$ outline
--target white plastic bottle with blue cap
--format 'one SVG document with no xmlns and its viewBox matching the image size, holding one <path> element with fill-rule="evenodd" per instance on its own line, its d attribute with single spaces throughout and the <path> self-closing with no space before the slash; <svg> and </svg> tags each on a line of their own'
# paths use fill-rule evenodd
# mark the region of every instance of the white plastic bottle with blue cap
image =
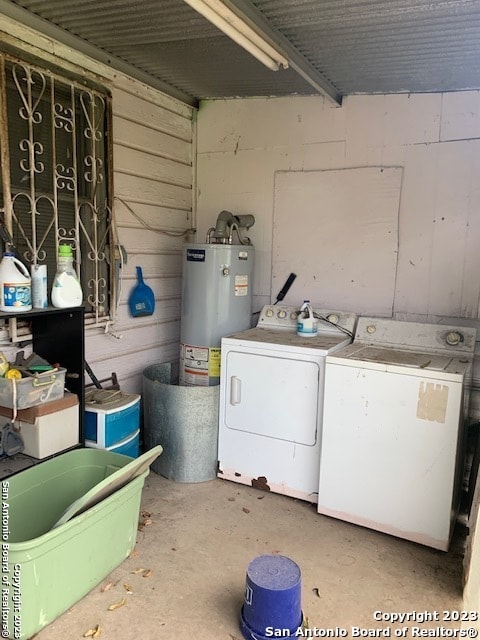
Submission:
<svg viewBox="0 0 480 640">
<path fill-rule="evenodd" d="M 4 252 L 0 265 L 0 310 L 6 312 L 19 312 L 28 311 L 32 309 L 31 298 L 31 279 L 28 271 L 24 264 L 10 252 Z"/>
<path fill-rule="evenodd" d="M 297 320 L 297 335 L 304 337 L 313 337 L 317 335 L 318 330 L 317 321 L 314 316 L 314 312 L 309 300 L 305 300 L 301 307 Z"/>
</svg>

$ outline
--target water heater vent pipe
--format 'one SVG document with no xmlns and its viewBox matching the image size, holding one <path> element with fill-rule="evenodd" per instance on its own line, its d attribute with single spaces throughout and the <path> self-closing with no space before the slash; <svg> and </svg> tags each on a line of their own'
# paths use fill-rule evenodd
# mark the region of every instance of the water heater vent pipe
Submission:
<svg viewBox="0 0 480 640">
<path fill-rule="evenodd" d="M 241 244 L 250 244 L 250 238 L 242 238 L 241 230 L 245 229 L 247 230 L 252 227 L 255 221 L 254 216 L 250 214 L 244 215 L 234 215 L 228 211 L 224 210 L 218 215 L 215 228 L 210 228 L 207 233 L 207 243 L 210 243 L 212 235 L 214 239 L 214 242 L 219 243 L 232 244 L 232 236 L 234 228 L 237 231 L 238 237 Z"/>
</svg>

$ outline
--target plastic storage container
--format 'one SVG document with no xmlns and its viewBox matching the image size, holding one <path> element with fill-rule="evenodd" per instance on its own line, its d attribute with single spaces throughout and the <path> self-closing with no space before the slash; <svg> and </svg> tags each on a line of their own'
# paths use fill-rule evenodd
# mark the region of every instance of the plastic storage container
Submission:
<svg viewBox="0 0 480 640">
<path fill-rule="evenodd" d="M 99 449 L 99 448 L 124 455 L 134 458 L 138 457 L 139 453 L 139 438 L 140 430 L 138 429 L 137 431 L 111 446 L 107 447 L 100 446 L 98 443 L 89 440 L 85 440 L 85 446 Z"/>
<path fill-rule="evenodd" d="M 7 550 L 2 555 L 2 576 L 9 576 L 2 583 L 2 631 L 7 629 L 10 638 L 29 638 L 52 621 L 90 591 L 130 554 L 136 541 L 142 487 L 149 467 L 110 495 L 58 527 L 52 528 L 73 503 L 89 493 L 92 488 L 132 461 L 129 457 L 96 449 L 79 449 L 59 456 L 30 468 L 2 481 L 2 502 L 9 515 L 8 525 L 10 533 Z"/>
<path fill-rule="evenodd" d="M 15 422 L 15 426 L 24 443 L 23 453 L 34 458 L 41 459 L 70 448 L 79 443 L 79 420 L 78 399 L 76 395 L 67 393 L 62 399 L 18 411 Z M 12 412 L 0 406 L 0 425 L 3 426 L 12 420 Z"/>
<path fill-rule="evenodd" d="M 92 398 L 98 397 L 105 400 L 98 402 L 92 403 L 86 397 L 85 410 L 85 439 L 92 443 L 96 443 L 99 447 L 110 448 L 131 437 L 138 431 L 140 418 L 140 395 L 122 393 L 110 396 L 107 390 L 92 394 Z"/>
<path fill-rule="evenodd" d="M 16 380 L 12 379 L 0 378 L 0 405 L 4 407 L 22 409 L 59 399 L 64 396 L 64 391 L 66 368 L 61 368 L 52 372 L 48 371 Z"/>
</svg>

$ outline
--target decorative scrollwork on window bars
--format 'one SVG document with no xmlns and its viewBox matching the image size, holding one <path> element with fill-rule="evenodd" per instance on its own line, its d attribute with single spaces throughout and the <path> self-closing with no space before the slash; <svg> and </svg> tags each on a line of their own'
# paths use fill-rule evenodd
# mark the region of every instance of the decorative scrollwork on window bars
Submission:
<svg viewBox="0 0 480 640">
<path fill-rule="evenodd" d="M 111 215 L 105 172 L 108 153 L 106 148 L 107 96 L 98 91 L 84 86 L 50 72 L 5 56 L 9 153 L 11 173 L 12 230 L 15 243 L 25 260 L 31 264 L 48 263 L 52 280 L 59 243 L 65 241 L 70 243 L 75 252 L 77 273 L 81 281 L 89 324 L 103 324 L 108 317 L 112 302 L 108 264 L 110 247 Z"/>
</svg>

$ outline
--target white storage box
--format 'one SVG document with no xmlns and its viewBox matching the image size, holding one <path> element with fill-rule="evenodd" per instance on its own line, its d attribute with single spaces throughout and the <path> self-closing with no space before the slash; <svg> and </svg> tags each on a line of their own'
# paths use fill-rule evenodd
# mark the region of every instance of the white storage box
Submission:
<svg viewBox="0 0 480 640">
<path fill-rule="evenodd" d="M 67 394 L 62 399 L 18 412 L 17 417 L 14 423 L 24 441 L 24 449 L 22 453 L 38 459 L 44 458 L 79 444 L 79 419 L 78 398 L 73 394 Z M 0 415 L 0 425 L 10 422 L 12 418 L 7 415 Z M 1 413 L 8 414 L 9 412 L 2 408 Z"/>
<path fill-rule="evenodd" d="M 55 371 L 48 371 L 17 380 L 0 377 L 0 406 L 10 408 L 24 409 L 62 398 L 64 394 L 66 368 L 60 368 Z"/>
</svg>

